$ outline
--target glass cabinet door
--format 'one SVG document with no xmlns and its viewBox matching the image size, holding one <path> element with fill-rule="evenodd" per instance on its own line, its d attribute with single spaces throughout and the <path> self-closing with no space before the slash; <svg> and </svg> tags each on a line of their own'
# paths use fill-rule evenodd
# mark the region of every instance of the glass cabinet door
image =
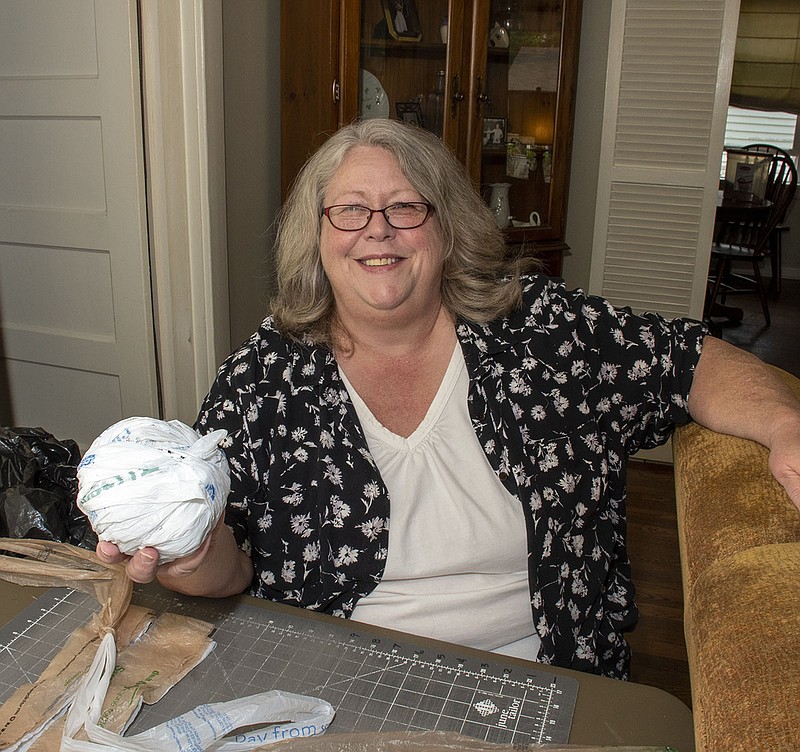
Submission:
<svg viewBox="0 0 800 752">
<path fill-rule="evenodd" d="M 508 228 L 510 236 L 546 237 L 553 232 L 553 220 L 560 222 L 560 210 L 553 205 L 553 160 L 557 153 L 559 87 L 562 56 L 562 29 L 564 10 L 562 0 L 493 0 L 477 4 L 477 13 L 485 14 L 476 20 L 475 28 L 488 28 L 485 69 L 475 68 L 474 104 L 480 125 L 480 147 L 474 153 L 479 155 L 481 189 L 502 228 Z"/>
<path fill-rule="evenodd" d="M 463 9 L 455 9 L 458 18 L 450 18 L 448 0 L 360 0 L 360 56 L 358 78 L 358 116 L 362 118 L 392 117 L 417 124 L 455 146 L 457 125 L 454 111 L 448 103 L 454 92 L 452 77 L 458 87 L 458 65 L 453 58 L 461 55 L 461 29 L 463 25 Z"/>
</svg>

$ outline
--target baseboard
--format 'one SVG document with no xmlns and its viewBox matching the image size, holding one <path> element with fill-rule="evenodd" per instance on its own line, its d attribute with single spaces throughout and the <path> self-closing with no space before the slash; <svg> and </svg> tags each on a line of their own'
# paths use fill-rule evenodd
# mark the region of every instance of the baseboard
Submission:
<svg viewBox="0 0 800 752">
<path fill-rule="evenodd" d="M 653 449 L 645 450 L 640 451 L 631 456 L 631 459 L 669 464 L 673 464 L 672 444 L 670 439 L 667 443 Z"/>
<path fill-rule="evenodd" d="M 800 279 L 800 267 L 790 267 L 782 266 L 781 271 L 781 277 L 784 279 L 789 279 L 796 280 Z"/>
</svg>

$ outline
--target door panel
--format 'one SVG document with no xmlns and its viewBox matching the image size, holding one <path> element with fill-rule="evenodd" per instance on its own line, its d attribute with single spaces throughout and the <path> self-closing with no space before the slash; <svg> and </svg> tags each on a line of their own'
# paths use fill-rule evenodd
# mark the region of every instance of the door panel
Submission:
<svg viewBox="0 0 800 752">
<path fill-rule="evenodd" d="M 281 143 L 300 143 L 304 148 L 282 151 L 281 168 L 281 195 L 284 199 L 291 183 L 309 156 L 336 130 L 341 96 L 341 79 L 339 74 L 338 43 L 340 28 L 339 3 L 326 3 L 315 0 L 282 0 L 281 7 L 284 18 L 289 12 L 302 14 L 302 23 L 294 25 L 281 23 L 281 106 L 284 114 L 281 120 Z M 325 40 L 320 45 L 312 40 Z"/>
<path fill-rule="evenodd" d="M 134 0 L 0 0 L 0 356 L 0 379 L 6 393 L 0 393 L 0 422 L 5 425 L 39 425 L 60 438 L 74 438 L 83 448 L 108 425 L 128 415 L 158 415 L 155 357 L 146 227 L 136 4 Z"/>
</svg>

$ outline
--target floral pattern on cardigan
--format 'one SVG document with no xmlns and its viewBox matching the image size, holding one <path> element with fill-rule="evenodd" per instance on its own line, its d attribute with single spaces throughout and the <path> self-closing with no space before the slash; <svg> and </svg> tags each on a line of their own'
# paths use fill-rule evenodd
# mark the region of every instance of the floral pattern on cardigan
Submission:
<svg viewBox="0 0 800 752">
<path fill-rule="evenodd" d="M 626 460 L 631 453 L 666 442 L 675 425 L 689 420 L 687 399 L 706 328 L 691 320 L 667 321 L 654 314 L 636 315 L 542 276 L 524 278 L 524 305 L 518 312 L 485 326 L 459 321 L 456 329 L 470 376 L 469 409 L 475 431 L 492 467 L 509 492 L 523 505 L 529 554 L 529 582 L 534 623 L 541 640 L 540 661 L 626 679 L 631 654 L 622 634 L 634 626 L 638 618 L 626 544 Z M 327 348 L 294 342 L 280 334 L 268 317 L 256 333 L 224 363 L 199 415 L 196 427 L 203 433 L 222 427 L 229 432 L 222 446 L 228 458 L 233 482 L 225 519 L 255 566 L 252 595 L 348 617 L 359 599 L 371 592 L 381 577 L 387 553 L 390 501 L 331 352 Z"/>
</svg>

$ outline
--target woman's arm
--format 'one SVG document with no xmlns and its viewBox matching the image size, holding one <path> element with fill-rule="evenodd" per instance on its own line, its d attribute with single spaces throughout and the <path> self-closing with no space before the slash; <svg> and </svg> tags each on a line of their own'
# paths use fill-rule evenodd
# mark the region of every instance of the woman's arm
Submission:
<svg viewBox="0 0 800 752">
<path fill-rule="evenodd" d="M 773 475 L 783 486 L 796 506 L 800 509 L 800 403 L 782 379 L 756 357 L 716 338 L 706 336 L 689 395 L 689 411 L 695 421 L 715 431 L 757 441 L 770 450 L 769 464 Z"/>
<path fill-rule="evenodd" d="M 145 583 L 156 579 L 166 588 L 189 595 L 216 597 L 225 597 L 241 593 L 250 585 L 253 575 L 252 561 L 236 544 L 233 534 L 221 518 L 199 549 L 194 554 L 159 566 L 157 550 L 145 547 L 129 558 L 120 553 L 118 548 L 112 543 L 102 542 L 97 545 L 97 555 L 103 561 L 109 563 L 119 563 L 127 560 L 126 568 L 129 578 L 136 582 Z"/>
</svg>

